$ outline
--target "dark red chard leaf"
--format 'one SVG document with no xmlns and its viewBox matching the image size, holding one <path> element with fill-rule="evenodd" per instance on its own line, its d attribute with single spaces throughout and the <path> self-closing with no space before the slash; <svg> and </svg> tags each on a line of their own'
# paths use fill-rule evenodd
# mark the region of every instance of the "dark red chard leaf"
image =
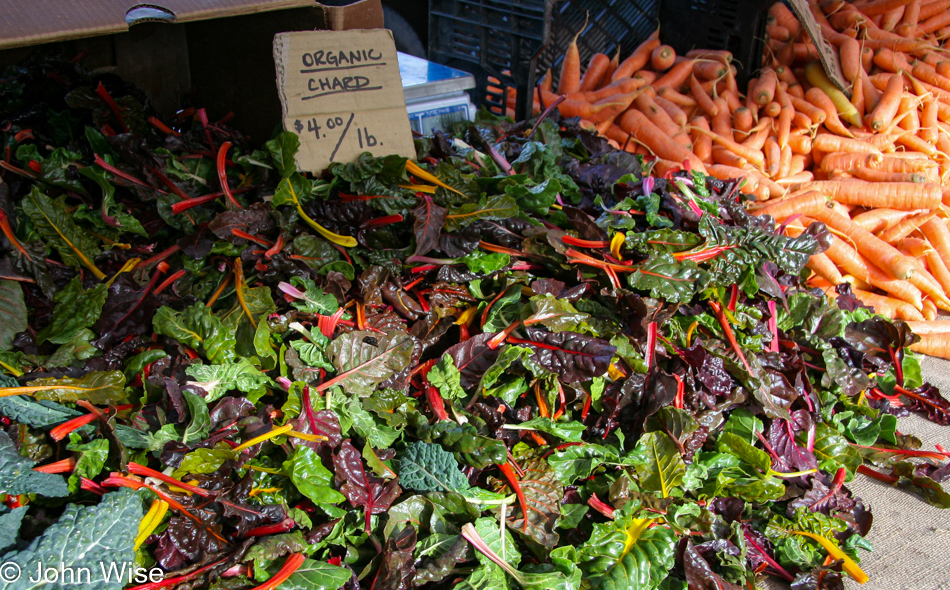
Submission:
<svg viewBox="0 0 950 590">
<path fill-rule="evenodd" d="M 620 415 L 620 423 L 623 434 L 632 441 L 637 440 L 643 433 L 646 420 L 661 408 L 672 404 L 678 389 L 678 383 L 673 376 L 661 371 L 655 371 L 648 376 L 640 374 L 634 374 L 623 382 Z"/>
<path fill-rule="evenodd" d="M 261 202 L 256 202 L 246 209 L 235 211 L 226 211 L 218 214 L 208 225 L 208 229 L 218 238 L 237 244 L 248 244 L 247 240 L 234 235 L 233 230 L 237 230 L 252 235 L 267 239 L 267 235 L 274 232 L 276 225 L 271 217 L 272 208 L 268 204 Z"/>
<path fill-rule="evenodd" d="M 712 354 L 708 354 L 701 339 L 697 338 L 691 347 L 684 350 L 680 356 L 695 369 L 695 378 L 700 381 L 707 391 L 717 397 L 725 397 L 732 391 L 734 383 L 733 379 L 726 369 L 722 359 Z"/>
<path fill-rule="evenodd" d="M 578 235 L 581 239 L 598 241 L 610 239 L 608 234 L 596 223 L 592 217 L 583 211 L 574 207 L 563 207 L 563 211 L 572 227 L 577 231 Z"/>
<path fill-rule="evenodd" d="M 774 454 L 773 461 L 773 469 L 780 471 L 803 471 L 818 468 L 817 461 L 814 454 L 796 443 L 794 436 L 798 428 L 793 428 L 790 422 L 783 420 L 774 420 L 770 426 L 768 433 L 768 444 Z"/>
<path fill-rule="evenodd" d="M 477 226 L 479 224 L 474 224 L 455 232 L 449 233 L 441 233 L 437 249 L 450 258 L 458 258 L 469 254 L 477 248 L 479 243 L 483 237 Z"/>
<path fill-rule="evenodd" d="M 683 550 L 682 561 L 686 579 L 689 588 L 699 590 L 741 590 L 740 587 L 724 579 L 712 569 L 710 565 L 696 549 L 687 537 Z"/>
<path fill-rule="evenodd" d="M 151 284 L 143 288 L 139 287 L 132 278 L 132 273 L 123 273 L 118 276 L 109 289 L 109 293 L 100 316 L 92 330 L 101 336 L 92 343 L 101 350 L 109 349 L 129 336 L 151 333 L 151 322 L 156 310 L 162 304 L 157 298 L 149 293 Z"/>
<path fill-rule="evenodd" d="M 211 427 L 212 431 L 224 428 L 240 419 L 251 415 L 254 411 L 254 404 L 245 397 L 235 397 L 227 396 L 220 399 L 210 411 Z"/>
<path fill-rule="evenodd" d="M 416 573 L 415 560 L 413 553 L 417 540 L 416 530 L 410 525 L 406 525 L 404 529 L 398 533 L 392 535 L 387 541 L 382 554 L 382 562 L 371 586 L 371 590 L 410 590 L 416 587 L 413 582 Z"/>
<path fill-rule="evenodd" d="M 602 376 L 607 370 L 616 348 L 603 339 L 568 331 L 560 332 L 550 332 L 537 328 L 526 328 L 529 342 L 524 343 L 535 349 L 532 360 L 558 376 L 564 382 L 571 383 Z"/>
<path fill-rule="evenodd" d="M 424 255 L 439 246 L 441 230 L 445 222 L 447 209 L 433 203 L 431 197 L 426 195 L 418 207 L 411 211 L 415 219 L 413 227 L 416 240 L 416 246 L 415 255 Z"/>
<path fill-rule="evenodd" d="M 191 234 L 182 237 L 176 242 L 181 248 L 181 252 L 186 255 L 198 260 L 205 258 L 210 253 L 214 243 L 209 232 L 205 227 Z"/>
<path fill-rule="evenodd" d="M 477 385 L 485 371 L 493 365 L 499 353 L 498 349 L 492 349 L 488 347 L 487 343 L 495 334 L 479 334 L 466 341 L 455 345 L 449 348 L 446 353 L 452 357 L 461 374 L 461 383 L 464 389 L 471 389 Z"/>
<path fill-rule="evenodd" d="M 334 449 L 340 446 L 342 441 L 341 428 L 337 415 L 330 410 L 313 411 L 309 413 L 304 408 L 293 422 L 295 430 L 310 434 L 315 434 L 327 437 L 327 441 L 306 441 L 299 439 L 294 441 L 294 445 L 305 445 L 315 450 L 324 445 Z"/>
<path fill-rule="evenodd" d="M 560 517 L 560 501 L 564 494 L 564 488 L 547 462 L 543 460 L 532 460 L 521 464 L 524 474 L 518 480 L 525 497 L 528 511 L 527 520 L 519 505 L 513 508 L 508 523 L 511 530 L 523 537 L 528 543 L 540 545 L 549 551 L 558 544 L 559 536 L 556 527 L 557 522 Z"/>
<path fill-rule="evenodd" d="M 418 588 L 428 583 L 441 581 L 451 574 L 459 562 L 465 560 L 466 555 L 469 551 L 469 544 L 462 536 L 458 536 L 454 544 L 444 553 L 437 557 L 423 557 L 419 562 L 413 581 Z"/>
<path fill-rule="evenodd" d="M 555 297 L 559 297 L 566 287 L 565 283 L 556 279 L 539 279 L 532 282 L 530 286 L 533 292 L 537 295 L 545 295 L 549 294 Z"/>
<path fill-rule="evenodd" d="M 888 320 L 874 318 L 862 322 L 849 324 L 846 329 L 844 337 L 849 344 L 859 351 L 865 353 L 867 360 L 874 362 L 879 366 L 885 366 L 892 363 L 896 364 L 901 356 L 901 352 L 904 347 L 908 346 L 917 340 L 907 325 L 900 320 L 893 323 Z"/>
<path fill-rule="evenodd" d="M 928 419 L 942 425 L 950 425 L 950 402 L 940 393 L 938 389 L 929 383 L 925 383 L 921 388 L 910 390 L 899 387 L 895 389 L 904 395 L 902 399 L 905 403 L 905 406 L 908 410 L 926 415 Z"/>
<path fill-rule="evenodd" d="M 843 576 L 840 572 L 828 567 L 820 567 L 810 572 L 799 574 L 791 584 L 791 590 L 844 590 Z"/>
<path fill-rule="evenodd" d="M 836 301 L 838 308 L 844 311 L 852 312 L 858 309 L 871 309 L 854 296 L 850 283 L 844 282 L 835 287 L 835 290 L 838 295 Z"/>
<path fill-rule="evenodd" d="M 334 480 L 340 490 L 354 507 L 362 507 L 365 512 L 365 529 L 369 534 L 371 515 L 384 513 L 388 510 L 401 491 L 396 479 L 386 482 L 366 470 L 360 454 L 347 439 L 342 444 L 337 454 L 333 455 L 334 473 Z"/>
</svg>

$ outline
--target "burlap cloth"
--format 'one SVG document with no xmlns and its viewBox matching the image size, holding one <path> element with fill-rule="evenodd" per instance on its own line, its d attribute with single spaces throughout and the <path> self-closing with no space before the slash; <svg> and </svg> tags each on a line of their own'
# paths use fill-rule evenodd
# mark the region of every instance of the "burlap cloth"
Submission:
<svg viewBox="0 0 950 590">
<path fill-rule="evenodd" d="M 874 520 L 868 538 L 873 546 L 873 553 L 861 552 L 861 567 L 871 578 L 862 586 L 848 577 L 845 582 L 845 590 L 950 590 L 950 511 L 933 507 L 917 496 L 882 483 L 859 473 L 847 486 L 872 509 Z M 899 419 L 897 431 L 915 435 L 922 441 L 924 449 L 932 450 L 937 442 L 950 449 L 950 427 L 940 426 L 916 415 Z M 939 387 L 944 396 L 950 395 L 950 362 L 926 357 L 922 361 L 923 378 Z M 770 580 L 763 586 L 769 590 L 788 589 L 787 585 Z"/>
</svg>

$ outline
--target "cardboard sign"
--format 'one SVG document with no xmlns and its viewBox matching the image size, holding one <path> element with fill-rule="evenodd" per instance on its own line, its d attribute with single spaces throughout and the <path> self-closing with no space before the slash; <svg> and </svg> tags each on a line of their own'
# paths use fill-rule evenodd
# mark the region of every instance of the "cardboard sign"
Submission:
<svg viewBox="0 0 950 590">
<path fill-rule="evenodd" d="M 284 129 L 298 134 L 301 145 L 296 158 L 298 169 L 319 173 L 332 162 L 350 162 L 366 151 L 378 156 L 393 154 L 414 158 L 415 154 L 398 66 L 397 55 L 391 31 L 383 29 L 368 30 L 291 32 L 276 34 L 273 47 Z"/>
<path fill-rule="evenodd" d="M 818 50 L 819 59 L 828 78 L 850 98 L 851 94 L 851 83 L 844 78 L 841 68 L 838 54 L 822 36 L 820 26 L 815 19 L 809 7 L 807 0 L 787 0 L 788 5 L 804 28 Z"/>
</svg>

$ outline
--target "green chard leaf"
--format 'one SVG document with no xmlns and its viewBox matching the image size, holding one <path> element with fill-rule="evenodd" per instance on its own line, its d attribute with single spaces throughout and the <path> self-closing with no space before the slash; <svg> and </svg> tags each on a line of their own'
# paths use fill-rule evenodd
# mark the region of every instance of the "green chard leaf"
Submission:
<svg viewBox="0 0 950 590">
<path fill-rule="evenodd" d="M 108 293 L 108 288 L 105 283 L 101 283 L 88 290 L 84 290 L 78 277 L 73 279 L 55 295 L 53 312 L 49 325 L 37 334 L 37 343 L 41 344 L 47 341 L 57 344 L 64 344 L 71 341 L 79 332 L 94 325 L 99 318 Z"/>
<path fill-rule="evenodd" d="M 76 224 L 62 198 L 54 201 L 40 191 L 35 185 L 22 202 L 22 208 L 43 240 L 57 251 L 65 264 L 77 268 L 91 264 L 100 251 L 98 241 Z"/>
<path fill-rule="evenodd" d="M 376 386 L 408 366 L 414 345 L 414 340 L 407 332 L 397 330 L 383 335 L 368 331 L 356 331 L 343 334 L 332 341 L 327 347 L 327 356 L 338 372 L 338 377 L 343 377 L 339 384 L 346 390 L 364 397 L 371 395 Z"/>
<path fill-rule="evenodd" d="M 126 383 L 125 375 L 120 371 L 102 371 L 88 373 L 80 378 L 65 377 L 61 378 L 41 378 L 30 381 L 26 386 L 40 389 L 31 395 L 38 400 L 48 400 L 58 402 L 73 402 L 84 400 L 97 405 L 119 404 L 127 401 L 127 397 L 124 387 Z"/>
<path fill-rule="evenodd" d="M 13 346 L 14 339 L 17 334 L 27 330 L 29 326 L 27 312 L 22 289 L 18 281 L 0 279 L 0 350 L 10 350 Z M 38 343 L 43 342 L 38 339 Z"/>
<path fill-rule="evenodd" d="M 236 390 L 249 394 L 261 395 L 266 385 L 270 383 L 270 379 L 263 373 L 251 364 L 247 358 L 239 357 L 238 361 L 226 364 L 212 365 L 193 364 L 187 367 L 186 373 L 196 381 L 188 381 L 188 384 L 200 387 L 207 392 L 205 402 L 215 401 L 224 395 L 227 391 Z"/>
</svg>

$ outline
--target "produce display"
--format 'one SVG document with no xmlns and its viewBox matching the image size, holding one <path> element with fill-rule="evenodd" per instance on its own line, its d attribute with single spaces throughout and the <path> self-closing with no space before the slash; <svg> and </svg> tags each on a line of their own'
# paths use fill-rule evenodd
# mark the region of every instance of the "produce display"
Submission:
<svg viewBox="0 0 950 590">
<path fill-rule="evenodd" d="M 944 203 L 950 203 L 950 59 L 943 48 L 950 20 L 944 0 L 879 0 L 851 3 L 840 0 L 809 3 L 825 39 L 837 50 L 845 78 L 850 83 L 851 99 L 826 78 L 815 47 L 789 9 L 781 2 L 771 5 L 768 29 L 769 44 L 761 71 L 744 89 L 736 86 L 736 69 L 728 52 L 696 49 L 680 57 L 654 35 L 624 59 L 596 53 L 582 74 L 576 41 L 564 55 L 556 88 L 550 71 L 535 94 L 537 112 L 555 104 L 563 116 L 577 116 L 620 148 L 655 158 L 653 171 L 660 176 L 685 166 L 722 179 L 745 178 L 742 190 L 759 201 L 750 207 L 788 221 L 786 231 L 793 235 L 814 221 L 823 221 L 833 233 L 828 251 L 815 256 L 808 265 L 816 275 L 809 283 L 834 295 L 834 286 L 849 282 L 857 299 L 890 317 L 914 321 L 933 320 L 940 310 L 950 310 L 950 237 Z M 916 349 L 945 358 L 950 354 L 950 333 L 927 331 Z"/>
<path fill-rule="evenodd" d="M 836 301 L 802 283 L 810 257 L 833 244 L 831 231 L 818 220 L 789 237 L 770 215 L 749 215 L 739 183 L 691 170 L 644 176 L 639 158 L 556 114 L 519 124 L 486 116 L 447 135 L 417 138 L 418 159 L 364 156 L 314 177 L 295 170 L 296 135 L 282 132 L 257 150 L 237 131 L 193 108 L 167 118 L 152 114 L 139 91 L 112 77 L 90 78 L 69 61 L 38 61 L 6 71 L 0 93 L 3 147 L 0 192 L 0 415 L 0 486 L 7 496 L 0 517 L 0 560 L 27 568 L 39 563 L 86 569 L 101 584 L 99 562 L 160 569 L 158 579 L 116 580 L 98 587 L 252 589 L 622 589 L 751 588 L 766 574 L 803 589 L 842 588 L 844 577 L 867 581 L 859 562 L 873 518 L 847 485 L 859 473 L 893 484 L 937 506 L 949 507 L 947 451 L 922 449 L 920 441 L 897 428 L 899 416 L 914 412 L 950 425 L 950 403 L 921 378 L 909 325 L 871 313 L 845 284 L 836 286 Z"/>
</svg>

